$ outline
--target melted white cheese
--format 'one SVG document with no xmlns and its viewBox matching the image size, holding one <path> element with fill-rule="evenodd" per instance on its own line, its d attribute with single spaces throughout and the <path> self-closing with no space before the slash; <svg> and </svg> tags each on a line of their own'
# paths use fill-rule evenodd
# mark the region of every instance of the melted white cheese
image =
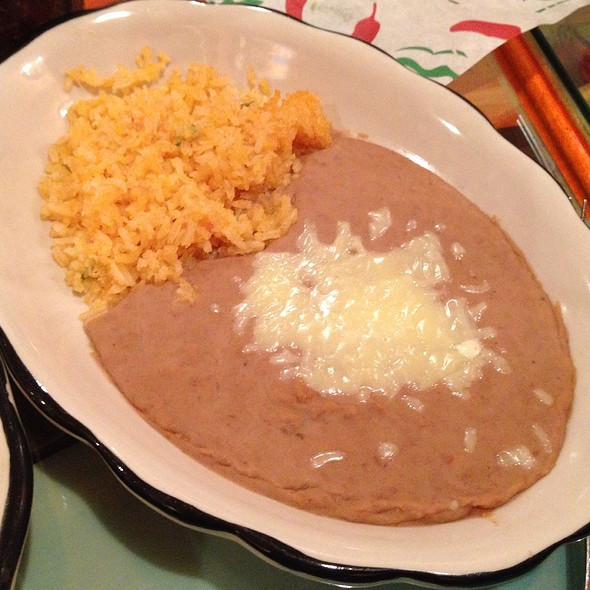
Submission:
<svg viewBox="0 0 590 590">
<path fill-rule="evenodd" d="M 551 440 L 548 435 L 541 426 L 537 423 L 533 423 L 532 428 L 534 434 L 537 438 L 541 444 L 543 449 L 547 453 L 552 453 L 552 445 Z"/>
<path fill-rule="evenodd" d="M 374 240 L 384 235 L 391 225 L 391 214 L 389 208 L 384 207 L 375 211 L 370 211 L 368 215 L 370 220 L 368 227 L 370 240 Z"/>
<path fill-rule="evenodd" d="M 345 454 L 339 451 L 328 451 L 326 452 L 322 452 L 315 455 L 310 459 L 311 466 L 316 469 L 322 467 L 328 463 L 336 461 L 341 461 L 345 459 Z"/>
<path fill-rule="evenodd" d="M 408 408 L 418 412 L 423 413 L 425 409 L 425 404 L 419 399 L 413 396 L 405 395 L 401 396 L 401 401 L 406 404 Z"/>
<path fill-rule="evenodd" d="M 510 467 L 517 466 L 529 470 L 535 467 L 536 463 L 536 459 L 525 445 L 520 445 L 514 448 L 502 451 L 497 455 L 497 460 L 498 464 L 504 467 Z"/>
<path fill-rule="evenodd" d="M 455 259 L 460 260 L 464 257 L 465 253 L 465 249 L 464 248 L 460 243 L 456 242 L 451 245 L 451 250 Z"/>
<path fill-rule="evenodd" d="M 545 405 L 550 406 L 554 405 L 554 400 L 553 396 L 544 390 L 540 388 L 537 388 L 532 391 L 539 401 Z"/>
<path fill-rule="evenodd" d="M 336 240 L 331 244 L 320 243 L 312 227 L 306 227 L 300 237 L 296 253 L 261 252 L 254 257 L 254 273 L 241 287 L 245 299 L 235 310 L 238 330 L 243 330 L 248 322 L 252 322 L 253 341 L 247 349 L 277 353 L 288 377 L 299 377 L 311 388 L 326 394 L 361 394 L 373 391 L 394 395 L 406 384 L 420 391 L 443 381 L 454 391 L 463 392 L 481 373 L 483 366 L 496 356 L 484 347 L 480 331 L 464 300 L 441 301 L 437 288 L 450 278 L 438 238 L 428 233 L 386 253 L 366 251 L 360 238 L 352 235 L 348 223 L 339 223 Z M 288 349 L 294 356 L 283 354 Z"/>
<path fill-rule="evenodd" d="M 477 441 L 477 432 L 476 428 L 472 427 L 465 428 L 463 443 L 465 452 L 470 453 L 474 452 Z"/>
</svg>

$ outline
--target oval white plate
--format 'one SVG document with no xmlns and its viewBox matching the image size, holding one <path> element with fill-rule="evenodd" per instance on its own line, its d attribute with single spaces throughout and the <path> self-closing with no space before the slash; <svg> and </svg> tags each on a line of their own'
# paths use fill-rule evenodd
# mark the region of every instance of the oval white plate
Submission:
<svg viewBox="0 0 590 590">
<path fill-rule="evenodd" d="M 33 401 L 55 422 L 97 448 L 124 484 L 159 510 L 184 523 L 235 536 L 258 553 L 292 570 L 336 581 L 362 583 L 407 576 L 427 582 L 476 583 L 499 580 L 537 562 L 555 545 L 590 531 L 590 432 L 585 418 L 590 415 L 590 323 L 590 237 L 560 189 L 540 167 L 502 139 L 478 112 L 447 90 L 408 71 L 384 53 L 354 39 L 322 31 L 271 11 L 236 5 L 213 6 L 177 1 L 148 0 L 123 4 L 74 19 L 52 29 L 0 65 L 0 127 L 3 139 L 0 148 L 0 324 L 6 335 L 0 343 L 13 373 Z M 552 298 L 561 303 L 579 373 L 577 393 L 564 450 L 553 473 L 487 518 L 475 518 L 443 525 L 412 527 L 380 527 L 340 522 L 298 511 L 243 489 L 203 468 L 161 437 L 136 414 L 95 362 L 78 316 L 84 309 L 64 284 L 62 271 L 51 259 L 47 225 L 39 220 L 40 201 L 35 186 L 42 173 L 48 147 L 65 129 L 63 113 L 74 97 L 63 90 L 64 69 L 83 63 L 108 74 L 118 63 L 130 66 L 144 44 L 166 51 L 181 68 L 192 61 L 205 61 L 244 84 L 249 66 L 281 90 L 305 88 L 320 94 L 336 128 L 368 134 L 373 141 L 398 150 L 436 171 L 499 221 L 525 253 Z"/>
</svg>

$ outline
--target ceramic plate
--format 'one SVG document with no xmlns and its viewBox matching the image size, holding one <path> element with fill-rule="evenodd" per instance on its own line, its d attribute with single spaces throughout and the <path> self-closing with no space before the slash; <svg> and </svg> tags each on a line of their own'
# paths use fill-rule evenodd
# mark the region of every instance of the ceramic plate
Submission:
<svg viewBox="0 0 590 590">
<path fill-rule="evenodd" d="M 16 575 L 27 533 L 31 511 L 33 478 L 30 454 L 17 412 L 12 399 L 8 392 L 9 388 L 3 366 L 0 363 L 0 588 L 12 588 L 16 579 Z"/>
<path fill-rule="evenodd" d="M 52 420 L 96 448 L 125 485 L 156 508 L 184 524 L 231 535 L 261 555 L 290 570 L 334 581 L 357 584 L 406 577 L 426 582 L 474 584 L 500 580 L 533 565 L 558 544 L 590 532 L 590 431 L 587 427 L 590 404 L 590 323 L 590 254 L 588 229 L 579 221 L 560 188 L 539 166 L 501 138 L 479 113 L 448 90 L 405 69 L 386 54 L 362 42 L 305 25 L 284 15 L 253 7 L 149 0 L 124 4 L 76 18 L 51 29 L 0 65 L 0 127 L 3 139 L 0 149 L 0 278 L 0 325 L 5 334 L 0 342 L 9 367 L 29 397 Z M 144 44 L 165 52 L 181 67 L 192 61 L 208 62 L 243 85 L 250 65 L 273 86 L 283 90 L 306 88 L 320 95 L 336 128 L 366 134 L 375 142 L 396 149 L 441 175 L 489 214 L 494 214 L 524 252 L 551 297 L 560 302 L 570 334 L 574 360 L 578 368 L 578 388 L 565 445 L 557 466 L 546 478 L 486 518 L 474 518 L 442 525 L 411 527 L 382 527 L 342 522 L 305 513 L 243 489 L 199 465 L 158 434 L 137 415 L 95 362 L 78 315 L 85 309 L 64 284 L 62 269 L 51 260 L 48 226 L 39 220 L 40 199 L 36 190 L 49 146 L 65 131 L 64 113 L 74 97 L 63 90 L 64 69 L 83 63 L 108 74 L 118 63 L 130 66 Z"/>
</svg>

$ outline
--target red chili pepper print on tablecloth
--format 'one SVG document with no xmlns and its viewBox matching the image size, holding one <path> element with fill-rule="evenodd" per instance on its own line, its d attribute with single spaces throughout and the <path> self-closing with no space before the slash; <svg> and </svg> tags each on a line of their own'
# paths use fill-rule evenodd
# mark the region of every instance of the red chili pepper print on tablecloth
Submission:
<svg viewBox="0 0 590 590">
<path fill-rule="evenodd" d="M 479 20 L 465 20 L 457 23 L 450 27 L 450 32 L 472 32 L 481 34 L 485 36 L 507 40 L 516 36 L 521 33 L 521 28 L 515 25 Z"/>
<path fill-rule="evenodd" d="M 352 37 L 360 39 L 370 43 L 375 39 L 380 29 L 380 24 L 375 17 L 377 9 L 377 3 L 373 3 L 373 8 L 370 16 L 357 22 L 352 33 Z"/>
</svg>

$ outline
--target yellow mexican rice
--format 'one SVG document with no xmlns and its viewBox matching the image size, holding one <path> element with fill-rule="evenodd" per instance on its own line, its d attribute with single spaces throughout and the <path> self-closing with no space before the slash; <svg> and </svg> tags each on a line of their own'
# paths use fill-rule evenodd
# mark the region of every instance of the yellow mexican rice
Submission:
<svg viewBox="0 0 590 590">
<path fill-rule="evenodd" d="M 157 84 L 169 60 L 163 53 L 154 58 L 149 48 L 142 49 L 132 70 L 119 67 L 113 75 L 103 78 L 94 70 L 81 67 L 66 72 L 66 86 L 80 85 L 96 95 L 76 102 L 68 111 L 68 132 L 50 149 L 49 160 L 39 187 L 43 199 L 42 218 L 51 221 L 52 253 L 56 261 L 66 269 L 66 282 L 89 303 L 91 313 L 99 311 L 141 282 L 161 282 L 180 279 L 184 262 L 194 256 L 241 254 L 263 250 L 266 242 L 285 233 L 296 218 L 296 212 L 284 190 L 299 163 L 300 153 L 330 145 L 330 127 L 317 96 L 304 90 L 282 96 L 250 74 L 248 88 L 238 89 L 208 65 L 191 63 L 184 74 L 176 67 L 166 81 Z"/>
</svg>

